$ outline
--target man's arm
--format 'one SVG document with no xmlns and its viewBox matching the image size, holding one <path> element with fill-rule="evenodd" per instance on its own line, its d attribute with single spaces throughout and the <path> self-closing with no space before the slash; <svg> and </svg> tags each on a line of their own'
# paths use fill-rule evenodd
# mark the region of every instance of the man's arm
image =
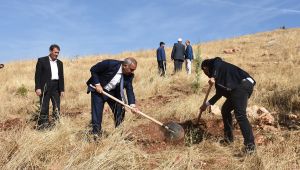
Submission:
<svg viewBox="0 0 300 170">
<path fill-rule="evenodd" d="M 125 87 L 128 101 L 129 106 L 130 105 L 135 104 L 135 95 L 133 90 L 132 81 L 134 76 L 133 75 L 130 79 L 130 80 L 126 85 Z"/>
<path fill-rule="evenodd" d="M 176 52 L 175 47 L 175 43 L 172 49 L 171 58 L 173 60 L 174 60 L 175 50 Z"/>
<path fill-rule="evenodd" d="M 60 87 L 60 91 L 63 92 L 65 91 L 64 84 L 64 75 L 63 62 L 61 62 L 61 74 L 59 78 L 60 80 L 61 86 Z"/>
<path fill-rule="evenodd" d="M 162 60 L 165 61 L 166 61 L 166 56 L 165 51 L 166 50 L 162 49 Z"/>
<path fill-rule="evenodd" d="M 157 49 L 157 59 L 158 61 L 161 60 L 162 56 L 161 55 L 161 50 L 159 49 Z"/>
<path fill-rule="evenodd" d="M 98 63 L 91 68 L 90 71 L 95 84 L 100 84 L 99 73 L 101 74 L 103 72 L 107 69 L 108 69 L 110 65 L 109 62 L 110 61 L 105 60 L 103 61 Z"/>
<path fill-rule="evenodd" d="M 41 83 L 40 85 L 41 81 L 41 77 L 42 65 L 40 60 L 39 58 L 36 65 L 35 76 L 35 90 L 40 89 L 41 89 Z"/>
</svg>

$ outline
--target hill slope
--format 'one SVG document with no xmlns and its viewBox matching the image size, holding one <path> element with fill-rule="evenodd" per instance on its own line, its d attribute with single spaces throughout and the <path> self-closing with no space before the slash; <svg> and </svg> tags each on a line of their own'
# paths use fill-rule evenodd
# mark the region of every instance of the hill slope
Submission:
<svg viewBox="0 0 300 170">
<path fill-rule="evenodd" d="M 299 117 L 300 109 L 300 43 L 300 29 L 287 29 L 248 35 L 231 39 L 205 43 L 192 46 L 195 50 L 200 49 L 202 58 L 220 56 L 225 60 L 241 67 L 250 73 L 257 82 L 254 93 L 249 102 L 250 107 L 256 105 L 265 107 L 276 117 L 277 127 L 276 131 L 262 129 L 253 122 L 256 137 L 263 140 L 258 147 L 258 156 L 238 157 L 239 150 L 242 146 L 242 139 L 237 126 L 235 131 L 236 135 L 236 142 L 231 147 L 221 147 L 218 142 L 222 135 L 222 128 L 221 117 L 217 115 L 203 114 L 203 120 L 208 127 L 194 127 L 205 131 L 196 143 L 186 138 L 185 143 L 171 144 L 163 141 L 159 128 L 154 124 L 127 111 L 126 120 L 120 128 L 114 130 L 112 114 L 108 108 L 104 111 L 103 126 L 108 135 L 104 137 L 99 143 L 90 142 L 88 135 L 90 116 L 90 96 L 85 93 L 86 89 L 85 82 L 90 76 L 89 70 L 92 65 L 106 58 L 120 59 L 131 56 L 138 60 L 138 68 L 135 73 L 134 87 L 139 108 L 144 112 L 164 122 L 171 120 L 184 123 L 197 117 L 198 109 L 204 97 L 207 78 L 201 74 L 200 88 L 197 92 L 193 85 L 195 78 L 195 66 L 191 76 L 187 77 L 184 72 L 171 76 L 173 65 L 169 59 L 171 48 L 166 49 L 168 58 L 167 65 L 167 78 L 162 78 L 157 75 L 157 67 L 155 55 L 155 50 L 149 50 L 134 52 L 128 52 L 112 56 L 84 56 L 72 59 L 64 59 L 66 90 L 66 95 L 62 102 L 62 118 L 60 124 L 50 131 L 41 132 L 33 129 L 35 123 L 32 119 L 36 115 L 38 98 L 34 95 L 34 74 L 36 61 L 29 61 L 10 63 L 0 70 L 1 84 L 0 90 L 1 96 L 0 113 L 1 117 L 0 132 L 0 168 L 5 169 L 28 168 L 46 169 L 151 169 L 155 168 L 162 169 L 241 169 L 299 169 L 300 151 L 300 130 L 291 130 L 291 123 L 294 127 L 299 125 L 299 120 L 286 120 L 288 114 L 292 113 Z M 223 101 L 219 101 L 216 105 L 221 106 Z M 191 135 L 186 137 L 194 138 L 192 130 Z"/>
</svg>

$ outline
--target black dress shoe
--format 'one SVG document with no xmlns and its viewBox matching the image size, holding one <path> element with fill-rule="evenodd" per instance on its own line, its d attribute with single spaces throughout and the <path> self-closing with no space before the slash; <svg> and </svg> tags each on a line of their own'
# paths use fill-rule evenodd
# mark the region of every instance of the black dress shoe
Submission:
<svg viewBox="0 0 300 170">
<path fill-rule="evenodd" d="M 242 147 L 242 152 L 247 155 L 251 155 L 255 153 L 256 153 L 256 148 L 254 144 L 250 144 L 246 145 L 243 149 Z"/>
<path fill-rule="evenodd" d="M 37 130 L 45 130 L 49 128 L 50 127 L 50 123 L 48 122 L 40 124 L 37 125 Z"/>
<path fill-rule="evenodd" d="M 219 141 L 220 145 L 224 146 L 228 146 L 232 144 L 233 142 L 233 140 L 225 139 L 223 139 Z"/>
</svg>

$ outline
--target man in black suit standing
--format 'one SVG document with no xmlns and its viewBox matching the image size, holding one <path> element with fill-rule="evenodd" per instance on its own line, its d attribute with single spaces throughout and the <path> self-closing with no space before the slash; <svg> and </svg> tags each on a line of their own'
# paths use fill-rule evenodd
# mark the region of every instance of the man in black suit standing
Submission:
<svg viewBox="0 0 300 170">
<path fill-rule="evenodd" d="M 137 61 L 133 58 L 127 58 L 123 61 L 115 60 L 104 60 L 100 62 L 95 65 L 90 69 L 91 73 L 91 78 L 87 81 L 88 89 L 88 93 L 92 92 L 91 93 L 92 121 L 92 133 L 95 139 L 102 136 L 102 117 L 104 105 L 107 102 L 114 114 L 115 127 L 119 126 L 123 121 L 125 114 L 125 109 L 119 104 L 106 96 L 101 94 L 104 91 L 117 98 L 121 100 L 126 104 L 128 99 L 129 106 L 136 108 L 132 111 L 134 112 L 138 111 L 135 105 L 135 97 L 133 89 L 132 83 L 134 76 L 134 72 L 137 66 Z M 124 89 L 126 89 L 127 99 L 125 99 Z M 95 89 L 90 86 L 91 85 L 95 86 Z"/>
<path fill-rule="evenodd" d="M 174 73 L 182 70 L 182 65 L 185 59 L 184 54 L 185 56 L 185 47 L 182 43 L 182 39 L 180 37 L 178 40 L 178 43 L 175 43 L 173 47 L 171 55 L 171 59 L 174 60 Z"/>
<path fill-rule="evenodd" d="M 36 95 L 40 97 L 40 115 L 38 121 L 38 129 L 44 129 L 49 127 L 49 103 L 51 99 L 53 107 L 53 118 L 55 121 L 59 121 L 60 105 L 60 97 L 64 95 L 64 82 L 63 63 L 57 59 L 60 51 L 60 47 L 56 44 L 52 44 L 49 49 L 50 54 L 47 56 L 39 58 L 36 65 L 35 80 L 35 89 Z"/>
</svg>

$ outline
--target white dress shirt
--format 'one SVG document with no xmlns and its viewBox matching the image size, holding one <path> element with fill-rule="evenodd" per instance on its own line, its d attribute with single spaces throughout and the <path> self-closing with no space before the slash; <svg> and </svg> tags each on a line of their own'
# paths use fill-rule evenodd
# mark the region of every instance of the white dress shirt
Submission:
<svg viewBox="0 0 300 170">
<path fill-rule="evenodd" d="M 51 80 L 59 80 L 58 70 L 57 61 L 58 60 L 54 60 L 54 61 L 49 57 L 50 64 L 51 68 Z"/>
<path fill-rule="evenodd" d="M 108 91 L 110 91 L 114 89 L 115 89 L 116 86 L 119 82 L 120 84 L 120 82 L 122 75 L 122 66 L 121 66 L 118 71 L 117 73 L 112 79 L 104 88 L 105 89 Z"/>
</svg>

